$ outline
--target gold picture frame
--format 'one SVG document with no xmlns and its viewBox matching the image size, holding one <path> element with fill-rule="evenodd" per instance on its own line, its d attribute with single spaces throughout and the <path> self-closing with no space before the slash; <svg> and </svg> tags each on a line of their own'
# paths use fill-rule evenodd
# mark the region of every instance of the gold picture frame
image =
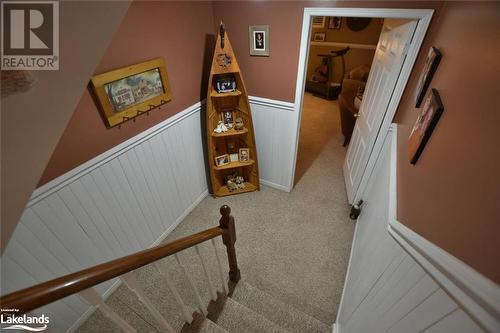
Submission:
<svg viewBox="0 0 500 333">
<path fill-rule="evenodd" d="M 240 148 L 239 151 L 239 162 L 243 162 L 246 163 L 250 161 L 250 149 L 248 148 Z"/>
<path fill-rule="evenodd" d="M 221 166 L 227 165 L 231 163 L 230 156 L 229 154 L 223 154 L 225 155 L 216 156 L 215 158 L 215 162 L 216 166 L 220 167 Z"/>
<path fill-rule="evenodd" d="M 104 118 L 107 122 L 107 127 L 113 127 L 142 114 L 146 113 L 159 106 L 168 102 L 172 99 L 172 94 L 167 74 L 165 62 L 162 58 L 158 58 L 152 60 L 129 66 L 93 76 L 91 79 L 92 88 Z"/>
</svg>

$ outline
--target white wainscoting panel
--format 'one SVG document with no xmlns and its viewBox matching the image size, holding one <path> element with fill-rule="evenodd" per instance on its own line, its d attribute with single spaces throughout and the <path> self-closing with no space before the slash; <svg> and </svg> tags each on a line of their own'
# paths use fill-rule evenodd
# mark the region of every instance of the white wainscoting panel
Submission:
<svg viewBox="0 0 500 333">
<path fill-rule="evenodd" d="M 251 96 L 249 98 L 252 113 L 258 156 L 260 180 L 262 184 L 285 191 L 291 191 L 290 183 L 290 179 L 292 171 L 290 161 L 293 157 L 294 151 L 295 134 L 294 115 L 294 104 L 292 103 Z"/>
<path fill-rule="evenodd" d="M 377 191 L 377 198 L 369 197 L 365 198 L 365 210 L 373 213 L 373 218 L 361 215 L 357 225 L 345 288 L 336 322 L 334 328 L 334 332 L 341 333 L 387 332 L 391 333 L 436 332 L 445 333 L 466 332 L 470 333 L 483 332 L 498 332 L 498 326 L 495 326 L 495 310 L 491 311 L 493 319 L 482 320 L 476 316 L 471 315 L 470 307 L 464 306 L 463 302 L 457 302 L 455 297 L 446 286 L 409 251 L 400 245 L 388 231 L 388 223 L 395 215 L 396 137 L 394 128 L 387 138 L 367 187 L 367 194 L 374 187 L 391 190 Z M 491 302 L 484 300 L 484 312 L 496 307 L 494 300 L 498 295 L 498 286 L 486 284 L 492 293 Z"/>
<path fill-rule="evenodd" d="M 95 158 L 36 190 L 28 204 L 1 260 L 2 295 L 135 252 L 159 243 L 208 193 L 203 154 L 200 114 L 201 102 L 191 107 Z M 84 313 L 89 314 L 89 306 L 77 296 L 71 296 L 34 311 L 49 315 L 51 326 L 60 332 L 65 332 L 81 320 Z M 114 281 L 108 281 L 98 286 L 97 290 L 103 294 L 109 293 Z"/>
</svg>

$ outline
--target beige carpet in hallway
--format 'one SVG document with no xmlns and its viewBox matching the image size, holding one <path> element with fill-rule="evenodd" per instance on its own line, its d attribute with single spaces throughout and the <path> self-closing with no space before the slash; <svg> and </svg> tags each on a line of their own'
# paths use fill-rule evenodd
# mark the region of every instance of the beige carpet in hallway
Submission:
<svg viewBox="0 0 500 333">
<path fill-rule="evenodd" d="M 339 149 L 344 150 L 341 146 L 343 138 L 340 125 L 340 114 L 338 105 L 338 101 L 332 101 L 317 97 L 309 93 L 304 93 L 303 112 L 301 122 L 300 137 L 295 176 L 295 185 L 299 181 L 326 146 L 330 140 L 337 140 L 341 143 Z M 342 150 L 338 152 L 342 155 Z"/>
<path fill-rule="evenodd" d="M 241 286 L 251 286 L 258 290 L 261 298 L 266 294 L 321 321 L 328 331 L 335 319 L 341 296 L 355 224 L 347 217 L 349 212 L 342 171 L 342 164 L 345 154 L 339 128 L 321 128 L 330 124 L 339 126 L 336 110 L 322 116 L 315 109 L 305 109 L 303 118 L 315 120 L 302 125 L 303 133 L 328 131 L 311 140 L 302 140 L 305 145 L 315 150 L 313 158 L 291 194 L 263 186 L 260 191 L 221 198 L 206 197 L 167 238 L 166 242 L 218 225 L 219 207 L 225 204 L 229 205 L 235 218 L 237 234 L 236 250 L 241 274 Z M 173 327 L 179 333 L 183 324 L 179 309 L 166 285 L 165 280 L 152 265 L 137 270 L 139 283 L 155 306 Z M 132 292 L 122 285 L 105 302 L 140 332 L 163 332 L 160 327 Z M 187 267 L 206 305 L 210 299 L 201 263 L 192 248 L 178 254 Z M 165 260 L 167 264 L 169 280 L 175 285 L 193 310 L 196 306 L 195 298 L 180 268 L 172 256 Z M 97 310 L 76 332 L 81 333 L 107 332 L 112 333 L 121 331 Z M 219 286 L 215 257 L 209 243 L 201 244 L 203 256 L 210 264 L 209 269 L 214 282 Z M 234 328 L 229 332 L 254 332 L 247 325 L 261 319 L 244 318 L 247 322 L 234 318 Z M 223 259 L 224 268 L 227 269 L 225 250 L 220 239 L 215 240 Z M 306 103 L 316 105 L 330 102 L 321 100 L 313 101 L 317 98 L 307 94 Z M 296 327 L 294 332 L 319 332 L 311 329 L 300 330 Z M 283 316 L 278 322 L 293 322 Z M 266 328 L 258 332 L 276 332 Z M 279 309 L 272 309 L 276 314 L 280 316 Z M 326 105 L 321 113 L 326 113 Z M 306 156 L 313 156 L 313 151 Z"/>
<path fill-rule="evenodd" d="M 236 220 L 237 238 L 236 246 L 242 277 L 252 285 L 301 310 L 327 323 L 334 322 L 342 291 L 355 224 L 348 217 L 349 210 L 342 169 L 346 149 L 342 146 L 343 138 L 341 134 L 339 117 L 335 102 L 324 100 L 306 93 L 301 136 L 300 157 L 303 174 L 292 192 L 288 193 L 262 186 L 261 191 L 215 199 L 208 196 L 168 238 L 173 239 L 214 225 L 219 217 L 218 208 L 224 204 L 229 205 Z"/>
</svg>

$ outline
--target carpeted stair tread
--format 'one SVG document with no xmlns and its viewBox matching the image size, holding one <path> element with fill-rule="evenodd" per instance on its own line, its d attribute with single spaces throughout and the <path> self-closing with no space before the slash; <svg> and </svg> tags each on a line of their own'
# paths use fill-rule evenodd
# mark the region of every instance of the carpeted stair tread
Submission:
<svg viewBox="0 0 500 333">
<path fill-rule="evenodd" d="M 228 333 L 225 329 L 208 319 L 205 319 L 204 324 L 200 333 Z"/>
<path fill-rule="evenodd" d="M 229 333 L 218 325 L 209 319 L 204 317 L 199 314 L 195 314 L 195 318 L 191 325 L 185 324 L 181 331 L 176 330 L 176 332 L 185 333 Z"/>
<path fill-rule="evenodd" d="M 302 332 L 321 333 L 327 333 L 331 332 L 331 328 L 317 319 L 279 300 L 242 280 L 238 282 L 232 296 L 232 299 L 252 310 L 285 329 L 291 332 L 302 333 Z"/>
<path fill-rule="evenodd" d="M 288 331 L 270 321 L 261 315 L 251 310 L 243 305 L 228 297 L 219 316 L 215 322 L 226 330 L 231 333 L 287 333 Z"/>
</svg>

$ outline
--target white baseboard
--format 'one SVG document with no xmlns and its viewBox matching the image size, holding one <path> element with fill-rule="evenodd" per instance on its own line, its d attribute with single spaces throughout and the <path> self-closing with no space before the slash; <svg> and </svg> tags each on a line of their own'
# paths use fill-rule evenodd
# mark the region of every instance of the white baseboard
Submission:
<svg viewBox="0 0 500 333">
<path fill-rule="evenodd" d="M 340 333 L 340 324 L 336 323 L 334 323 L 332 329 L 332 333 Z"/>
<path fill-rule="evenodd" d="M 200 195 L 177 219 L 149 248 L 159 245 L 185 218 L 200 202 L 208 196 L 208 190 L 206 190 L 200 194 Z M 98 308 L 94 306 L 89 306 L 89 308 L 65 333 L 72 333 L 76 331 Z M 121 285 L 121 280 L 117 279 L 102 295 L 105 300 Z"/>
<path fill-rule="evenodd" d="M 289 192 L 292 190 L 289 187 L 278 184 L 268 181 L 264 179 L 260 179 L 260 183 L 269 187 L 277 189 L 282 191 Z"/>
</svg>

